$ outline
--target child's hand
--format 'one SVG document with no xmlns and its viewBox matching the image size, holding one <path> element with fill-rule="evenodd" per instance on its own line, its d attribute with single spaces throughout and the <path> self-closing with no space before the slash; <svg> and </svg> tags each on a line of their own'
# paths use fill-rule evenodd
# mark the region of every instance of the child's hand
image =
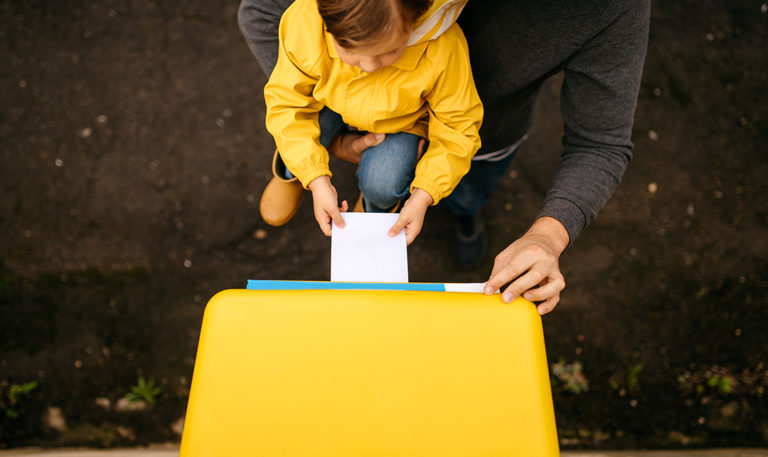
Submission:
<svg viewBox="0 0 768 457">
<path fill-rule="evenodd" d="M 340 213 L 348 211 L 348 204 L 346 200 L 338 207 L 338 198 L 336 190 L 331 183 L 329 176 L 321 176 L 312 181 L 308 187 L 312 192 L 315 217 L 321 229 L 326 236 L 331 236 L 331 221 L 335 222 L 338 227 L 343 228 L 345 224 L 343 219 Z"/>
<path fill-rule="evenodd" d="M 409 246 L 420 232 L 427 208 L 433 203 L 432 197 L 425 191 L 419 188 L 415 188 L 411 196 L 404 205 L 397 220 L 388 233 L 390 237 L 394 237 L 404 228 L 406 232 L 406 241 Z"/>
</svg>

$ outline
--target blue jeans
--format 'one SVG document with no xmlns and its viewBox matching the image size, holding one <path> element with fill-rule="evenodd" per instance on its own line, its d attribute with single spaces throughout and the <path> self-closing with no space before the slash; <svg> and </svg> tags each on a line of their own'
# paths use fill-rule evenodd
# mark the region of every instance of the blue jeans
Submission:
<svg viewBox="0 0 768 457">
<path fill-rule="evenodd" d="M 361 157 L 357 172 L 358 185 L 362 193 L 364 209 L 368 212 L 386 212 L 392 209 L 398 202 L 409 194 L 410 185 L 413 180 L 417 162 L 418 146 L 420 139 L 418 135 L 403 132 L 392 134 L 387 134 L 383 142 L 364 151 Z M 346 126 L 340 115 L 325 107 L 320 112 L 318 118 L 321 133 L 319 141 L 326 149 L 333 140 Z"/>
<path fill-rule="evenodd" d="M 410 185 L 414 178 L 415 169 L 417 162 L 418 146 L 420 139 L 419 135 L 401 132 L 393 134 L 387 134 L 385 140 L 378 145 L 369 148 L 363 152 L 357 171 L 358 184 L 363 196 L 364 209 L 368 212 L 386 212 L 390 210 L 410 193 Z"/>
<path fill-rule="evenodd" d="M 457 216 L 471 216 L 477 213 L 483 206 L 489 197 L 493 189 L 504 175 L 519 147 L 522 140 L 516 144 L 499 152 L 495 157 L 484 160 L 473 160 L 469 171 L 454 190 L 444 201 L 451 212 Z"/>
</svg>

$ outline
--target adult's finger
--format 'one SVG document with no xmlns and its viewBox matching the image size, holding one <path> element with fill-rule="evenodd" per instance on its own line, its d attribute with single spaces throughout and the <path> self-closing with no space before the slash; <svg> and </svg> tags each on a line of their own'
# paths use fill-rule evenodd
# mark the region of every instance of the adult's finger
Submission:
<svg viewBox="0 0 768 457">
<path fill-rule="evenodd" d="M 426 141 L 424 138 L 421 138 L 418 145 L 417 160 L 421 158 L 423 154 L 425 149 Z"/>
<path fill-rule="evenodd" d="M 541 303 L 537 305 L 537 310 L 540 315 L 544 315 L 552 311 L 557 305 L 559 301 L 560 296 L 559 293 L 553 296 Z"/>
<path fill-rule="evenodd" d="M 496 257 L 490 278 L 487 282 L 485 289 L 485 294 L 491 294 L 498 290 L 504 285 L 512 281 L 530 268 L 534 263 L 534 259 L 524 251 L 523 253 L 509 252 L 505 250 Z"/>
<path fill-rule="evenodd" d="M 565 283 L 562 275 L 558 275 L 553 279 L 547 276 L 540 287 L 530 289 L 523 294 L 524 298 L 530 301 L 544 301 L 556 295 L 559 295 L 559 292 L 564 289 Z"/>
<path fill-rule="evenodd" d="M 505 302 L 510 303 L 524 292 L 538 285 L 546 276 L 541 272 L 539 268 L 531 268 L 512 282 L 502 293 L 502 298 Z"/>
<path fill-rule="evenodd" d="M 337 135 L 329 147 L 329 151 L 338 158 L 354 164 L 359 164 L 360 158 L 363 152 L 367 149 L 381 143 L 385 138 L 385 134 L 377 134 L 371 133 L 364 135 L 360 135 L 356 133 L 348 132 Z"/>
<path fill-rule="evenodd" d="M 352 141 L 350 147 L 354 153 L 360 154 L 369 148 L 377 145 L 384 141 L 386 135 L 381 133 L 377 134 L 369 133 L 364 135 L 360 136 Z"/>
</svg>

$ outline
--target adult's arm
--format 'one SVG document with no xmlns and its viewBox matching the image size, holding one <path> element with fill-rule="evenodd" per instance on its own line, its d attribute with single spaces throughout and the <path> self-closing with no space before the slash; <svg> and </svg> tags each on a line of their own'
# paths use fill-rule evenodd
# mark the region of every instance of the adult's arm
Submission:
<svg viewBox="0 0 768 457">
<path fill-rule="evenodd" d="M 278 52 L 278 33 L 280 20 L 285 10 L 292 4 L 294 0 L 242 0 L 238 12 L 238 23 L 241 31 L 249 48 L 268 78 L 277 64 Z"/>
<path fill-rule="evenodd" d="M 556 306 L 565 283 L 559 268 L 559 256 L 576 237 L 593 219 L 617 187 L 632 156 L 631 131 L 647 45 L 651 3 L 647 1 L 627 2 L 627 7 L 613 18 L 568 60 L 564 68 L 564 80 L 561 93 L 561 109 L 564 122 L 563 152 L 553 184 L 546 196 L 538 218 L 529 231 L 497 256 L 485 292 L 491 292 L 512 281 L 502 295 L 507 303 L 522 293 L 528 299 L 542 302 L 538 311 L 544 315 Z"/>
<path fill-rule="evenodd" d="M 632 156 L 631 133 L 647 44 L 650 14 L 650 1 L 626 2 L 629 6 L 604 29 L 582 47 L 565 65 L 561 97 L 561 111 L 564 122 L 563 153 L 551 188 L 546 195 L 540 215 L 553 217 L 560 221 L 567 230 L 571 241 L 591 222 L 617 187 Z"/>
</svg>

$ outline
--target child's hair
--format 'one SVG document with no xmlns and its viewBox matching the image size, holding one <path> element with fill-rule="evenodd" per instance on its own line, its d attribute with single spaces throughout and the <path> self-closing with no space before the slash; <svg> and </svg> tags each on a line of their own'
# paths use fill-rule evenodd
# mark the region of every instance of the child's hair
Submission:
<svg viewBox="0 0 768 457">
<path fill-rule="evenodd" d="M 391 33 L 392 27 L 400 21 L 405 31 L 423 14 L 427 11 L 432 4 L 432 0 L 317 0 L 318 9 L 328 31 L 342 47 L 351 48 L 367 45 Z"/>
</svg>

